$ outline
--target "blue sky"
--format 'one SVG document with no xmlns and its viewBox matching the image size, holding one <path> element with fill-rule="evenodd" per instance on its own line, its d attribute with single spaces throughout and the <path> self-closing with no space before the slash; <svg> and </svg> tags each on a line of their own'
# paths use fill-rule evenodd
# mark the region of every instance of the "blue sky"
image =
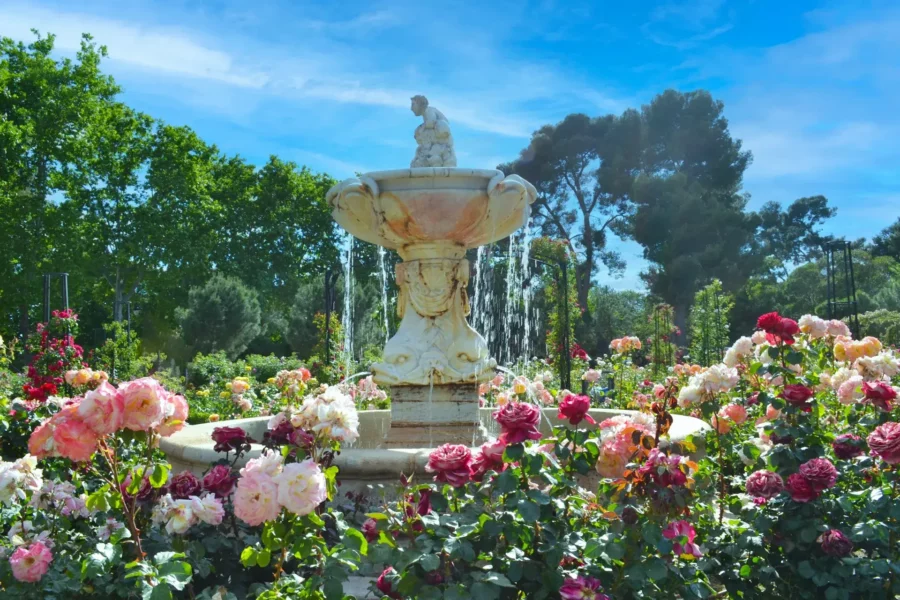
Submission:
<svg viewBox="0 0 900 600">
<path fill-rule="evenodd" d="M 0 35 L 29 40 L 29 28 L 57 34 L 60 54 L 72 53 L 85 31 L 110 48 L 105 68 L 123 85 L 127 103 L 171 124 L 187 124 L 224 151 L 260 163 L 272 153 L 341 178 L 363 171 L 406 166 L 414 153 L 415 118 L 409 111 L 409 96 L 423 92 L 452 122 L 460 166 L 491 168 L 516 156 L 537 127 L 576 111 L 599 115 L 639 106 L 669 86 L 685 91 L 703 87 L 725 103 L 732 131 L 755 156 L 744 182 L 754 208 L 769 200 L 788 202 L 802 196 L 825 194 L 840 211 L 826 229 L 847 238 L 868 237 L 900 217 L 900 3 L 889 1 L 689 0 L 681 2 L 434 2 L 392 0 L 383 2 L 216 1 L 70 2 L 0 0 Z M 599 279 L 618 288 L 635 288 L 643 265 L 637 244 L 615 241 L 629 265 L 624 278 L 610 281 L 604 273 Z"/>
</svg>

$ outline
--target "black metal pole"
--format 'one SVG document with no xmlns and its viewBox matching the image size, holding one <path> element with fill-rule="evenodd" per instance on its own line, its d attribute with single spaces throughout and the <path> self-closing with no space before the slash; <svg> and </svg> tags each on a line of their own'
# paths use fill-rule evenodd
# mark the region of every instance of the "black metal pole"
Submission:
<svg viewBox="0 0 900 600">
<path fill-rule="evenodd" d="M 847 243 L 846 249 L 848 258 L 849 268 L 850 288 L 851 298 L 847 298 L 852 302 L 852 321 L 854 328 L 854 336 L 858 339 L 861 335 L 859 322 L 858 319 L 858 308 L 855 284 L 855 278 L 853 266 L 852 251 L 852 246 L 848 241 Z"/>
<path fill-rule="evenodd" d="M 131 317 L 132 319 L 131 310 L 131 301 L 126 302 L 127 316 L 127 339 L 130 344 L 131 330 Z"/>
<path fill-rule="evenodd" d="M 63 308 L 67 310 L 69 307 L 68 279 L 68 274 L 66 273 L 59 274 L 62 279 L 62 296 Z"/>
<path fill-rule="evenodd" d="M 44 314 L 43 322 L 48 323 L 50 319 L 50 275 L 46 274 L 43 277 L 43 316 Z"/>
</svg>

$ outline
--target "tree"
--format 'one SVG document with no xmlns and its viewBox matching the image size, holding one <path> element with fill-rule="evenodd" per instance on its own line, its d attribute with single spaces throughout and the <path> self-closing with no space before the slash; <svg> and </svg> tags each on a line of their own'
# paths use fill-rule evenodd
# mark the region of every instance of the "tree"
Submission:
<svg viewBox="0 0 900 600">
<path fill-rule="evenodd" d="M 184 341 L 196 351 L 207 354 L 223 350 L 232 360 L 242 353 L 250 342 L 260 333 L 261 310 L 257 294 L 237 279 L 217 275 L 207 282 L 204 286 L 190 289 L 188 308 L 177 311 Z"/>
<path fill-rule="evenodd" d="M 639 335 L 643 340 L 649 331 L 648 326 L 648 299 L 646 295 L 632 290 L 617 291 L 607 286 L 596 286 L 591 289 L 589 303 L 591 310 L 591 331 L 593 340 L 579 340 L 591 356 L 599 356 L 609 352 L 609 343 L 614 339 L 626 336 Z"/>
<path fill-rule="evenodd" d="M 628 135 L 640 130 L 637 114 L 631 111 L 617 118 L 611 115 L 595 118 L 573 113 L 556 125 L 546 125 L 535 132 L 529 145 L 516 161 L 497 167 L 506 173 L 516 173 L 529 181 L 538 189 L 538 197 L 533 206 L 534 214 L 543 235 L 565 240 L 572 255 L 578 257 L 575 268 L 575 286 L 584 324 L 590 321 L 588 296 L 593 275 L 601 261 L 613 272 L 620 271 L 625 267 L 617 253 L 605 249 L 609 231 L 619 232 L 630 212 L 627 194 L 628 171 L 637 160 L 639 136 Z"/>
<path fill-rule="evenodd" d="M 825 196 L 819 196 L 799 198 L 783 210 L 778 202 L 768 202 L 759 210 L 760 224 L 760 235 L 763 241 L 762 253 L 773 259 L 764 268 L 774 271 L 782 279 L 786 278 L 792 265 L 796 265 L 823 257 L 829 243 L 833 241 L 833 236 L 823 235 L 818 228 L 824 221 L 835 216 L 838 210 L 829 206 Z"/>
<path fill-rule="evenodd" d="M 874 256 L 888 256 L 900 262 L 900 217 L 896 222 L 882 230 L 880 233 L 873 238 L 871 251 Z"/>
<path fill-rule="evenodd" d="M 5 38 L 0 39 L 0 190 L 0 281 L 7 282 L 0 294 L 0 310 L 7 315 L 18 314 L 20 332 L 28 332 L 31 313 L 39 302 L 41 274 L 53 269 L 54 255 L 69 233 L 57 215 L 57 206 L 49 200 L 55 193 L 66 188 L 66 182 L 80 161 L 93 150 L 85 132 L 99 110 L 114 99 L 119 90 L 111 77 L 100 74 L 99 65 L 106 52 L 105 47 L 97 47 L 86 34 L 74 60 L 66 58 L 58 61 L 51 57 L 54 45 L 54 35 L 42 36 L 35 30 L 36 40 L 27 45 Z"/>
<path fill-rule="evenodd" d="M 730 341 L 729 322 L 730 312 L 734 305 L 733 297 L 723 292 L 722 283 L 718 280 L 714 280 L 697 292 L 690 313 L 690 354 L 691 362 L 707 366 L 720 362 Z"/>
<path fill-rule="evenodd" d="M 741 142 L 730 137 L 727 121 L 723 115 L 724 105 L 702 90 L 685 94 L 672 90 L 667 90 L 641 109 L 642 145 L 640 164 L 635 174 L 630 198 L 636 207 L 630 221 L 630 232 L 636 241 L 644 246 L 644 256 L 652 265 L 643 276 L 653 292 L 675 307 L 675 324 L 684 332 L 688 306 L 701 282 L 714 278 L 720 279 L 727 290 L 738 289 L 759 264 L 754 235 L 759 223 L 759 217 L 745 212 L 747 197 L 740 193 L 743 173 L 752 158 L 750 152 L 741 150 Z"/>
</svg>

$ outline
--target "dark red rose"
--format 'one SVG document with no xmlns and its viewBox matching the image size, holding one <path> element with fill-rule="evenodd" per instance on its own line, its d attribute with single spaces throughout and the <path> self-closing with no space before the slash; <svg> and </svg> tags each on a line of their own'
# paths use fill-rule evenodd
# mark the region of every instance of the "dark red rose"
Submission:
<svg viewBox="0 0 900 600">
<path fill-rule="evenodd" d="M 517 444 L 529 439 L 536 440 L 541 439 L 541 433 L 537 428 L 540 418 L 540 411 L 533 404 L 514 402 L 509 402 L 493 413 L 493 417 L 501 427 L 501 439 L 508 444 Z"/>
<path fill-rule="evenodd" d="M 442 574 L 438 571 L 432 571 L 426 574 L 426 582 L 430 585 L 439 585 L 444 582 L 444 578 Z"/>
<path fill-rule="evenodd" d="M 274 429 L 268 430 L 263 434 L 263 444 L 267 446 L 280 446 L 290 443 L 292 434 L 294 433 L 295 429 L 289 421 L 285 420 L 277 425 Z"/>
<path fill-rule="evenodd" d="M 172 477 L 167 487 L 168 491 L 174 499 L 186 499 L 191 496 L 198 496 L 202 488 L 201 483 L 195 475 L 189 471 L 183 471 Z"/>
<path fill-rule="evenodd" d="M 211 436 L 215 444 L 214 448 L 215 452 L 248 451 L 250 448 L 249 444 L 253 441 L 241 427 L 234 427 L 224 426 L 215 428 Z"/>
<path fill-rule="evenodd" d="M 398 600 L 402 598 L 395 590 L 396 584 L 399 580 L 399 577 L 396 571 L 391 567 L 387 567 L 378 578 L 376 582 L 376 588 L 383 594 L 393 599 Z"/>
<path fill-rule="evenodd" d="M 315 437 L 310 433 L 301 429 L 294 429 L 290 435 L 288 441 L 293 445 L 302 448 L 309 448 L 315 443 Z"/>
<path fill-rule="evenodd" d="M 363 534 L 368 542 L 373 542 L 377 540 L 379 536 L 379 534 L 377 526 L 377 522 L 373 519 L 369 518 L 362 524 L 361 530 Z"/>
<path fill-rule="evenodd" d="M 226 498 L 232 491 L 236 482 L 236 478 L 232 473 L 230 468 L 225 465 L 216 465 L 205 475 L 202 481 L 202 485 L 204 490 L 212 493 L 219 498 Z"/>
<path fill-rule="evenodd" d="M 793 443 L 793 436 L 788 434 L 784 435 L 779 435 L 772 432 L 770 438 L 773 444 L 778 444 L 787 445 Z"/>
<path fill-rule="evenodd" d="M 794 501 L 804 503 L 811 501 L 817 498 L 818 494 L 813 488 L 805 477 L 799 473 L 794 473 L 788 477 L 786 484 L 786 488 Z"/>
<path fill-rule="evenodd" d="M 774 472 L 766 470 L 760 470 L 751 474 L 748 478 L 746 484 L 746 490 L 749 495 L 758 498 L 769 499 L 778 495 L 784 488 L 784 482 L 780 475 Z"/>
<path fill-rule="evenodd" d="M 826 458 L 815 458 L 801 465 L 798 472 L 807 480 L 815 492 L 821 492 L 834 486 L 838 477 L 837 471 L 833 464 Z"/>
<path fill-rule="evenodd" d="M 469 448 L 464 445 L 444 444 L 431 452 L 426 470 L 435 474 L 434 480 L 438 482 L 445 482 L 455 487 L 461 487 L 470 481 L 471 477 L 472 456 Z"/>
<path fill-rule="evenodd" d="M 419 500 L 417 504 L 417 509 L 416 511 L 418 515 L 423 516 L 428 514 L 432 511 L 431 502 L 431 495 L 432 491 L 430 489 L 426 489 L 419 492 Z"/>
<path fill-rule="evenodd" d="M 153 488 L 148 477 L 144 478 L 136 494 L 135 495 L 129 494 L 127 490 L 132 481 L 132 475 L 129 473 L 120 485 L 120 488 L 126 502 L 131 502 L 136 495 L 138 501 L 144 502 L 152 499 L 153 493 Z"/>
<path fill-rule="evenodd" d="M 757 404 L 758 404 L 759 400 L 758 401 L 759 392 L 754 392 L 754 393 L 750 395 L 747 399 L 747 406 L 753 406 Z"/>
<path fill-rule="evenodd" d="M 569 394 L 560 401 L 559 408 L 558 419 L 567 419 L 571 425 L 578 425 L 582 420 L 586 420 L 589 424 L 595 424 L 596 422 L 588 413 L 590 406 L 590 400 L 589 396 Z"/>
<path fill-rule="evenodd" d="M 892 401 L 896 399 L 898 395 L 895 389 L 889 383 L 881 381 L 875 382 L 867 382 L 863 383 L 863 391 L 865 395 L 865 399 L 881 410 L 888 412 L 892 409 Z"/>
<path fill-rule="evenodd" d="M 847 460 L 860 456 L 864 453 L 863 441 L 861 437 L 853 434 L 841 434 L 835 438 L 832 445 L 836 458 Z"/>
<path fill-rule="evenodd" d="M 836 557 L 843 557 L 849 555 L 853 550 L 853 544 L 840 530 L 834 529 L 830 529 L 821 535 L 818 540 L 824 553 Z"/>
<path fill-rule="evenodd" d="M 633 525 L 637 523 L 639 518 L 639 514 L 635 508 L 628 506 L 622 510 L 621 518 L 623 522 L 629 525 Z"/>
<path fill-rule="evenodd" d="M 812 398 L 814 394 L 813 390 L 801 384 L 790 384 L 785 385 L 781 397 L 793 406 L 799 408 L 805 412 L 810 412 L 811 408 L 807 402 Z"/>
</svg>

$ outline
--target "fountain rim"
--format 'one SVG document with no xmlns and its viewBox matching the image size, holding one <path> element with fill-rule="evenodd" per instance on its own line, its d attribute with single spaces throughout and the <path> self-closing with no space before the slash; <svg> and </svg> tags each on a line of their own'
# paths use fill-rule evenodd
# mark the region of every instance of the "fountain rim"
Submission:
<svg viewBox="0 0 900 600">
<path fill-rule="evenodd" d="M 377 181 L 395 179 L 404 179 L 466 177 L 473 177 L 484 178 L 489 180 L 497 176 L 504 176 L 503 172 L 497 169 L 482 169 L 459 167 L 417 167 L 413 168 L 382 170 L 363 173 L 362 177 L 367 177 Z"/>
</svg>

